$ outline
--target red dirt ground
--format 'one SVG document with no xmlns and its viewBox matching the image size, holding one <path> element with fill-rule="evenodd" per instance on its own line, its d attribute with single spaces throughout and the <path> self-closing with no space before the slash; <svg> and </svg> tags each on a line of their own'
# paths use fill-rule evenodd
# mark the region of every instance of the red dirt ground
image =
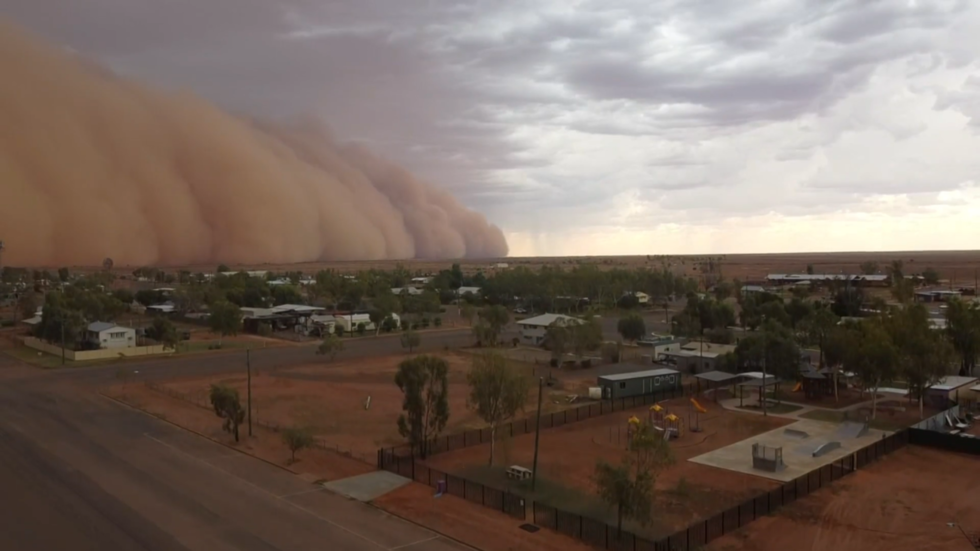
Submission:
<svg viewBox="0 0 980 551">
<path fill-rule="evenodd" d="M 777 511 L 773 516 L 760 519 L 737 531 L 712 542 L 707 548 L 713 551 L 783 551 L 793 549 L 812 551 L 943 551 L 968 550 L 972 548 L 959 530 L 946 524 L 955 520 L 967 531 L 980 532 L 980 502 L 975 498 L 980 490 L 980 478 L 975 475 L 980 461 L 975 457 L 912 446 L 895 453 L 807 497 Z"/>
<path fill-rule="evenodd" d="M 253 425 L 253 437 L 247 437 L 247 427 L 243 425 L 240 430 L 241 442 L 236 444 L 232 436 L 221 429 L 221 421 L 213 412 L 161 394 L 151 390 L 140 384 L 114 385 L 105 391 L 107 395 L 153 415 L 218 442 L 235 448 L 300 474 L 306 474 L 312 479 L 334 480 L 374 471 L 375 465 L 333 452 L 319 449 L 309 449 L 298 452 L 296 463 L 289 463 L 290 452 L 277 433 Z"/>
<path fill-rule="evenodd" d="M 694 433 L 684 430 L 681 438 L 670 443 L 677 463 L 661 473 L 657 480 L 654 514 L 657 524 L 644 530 L 649 538 L 666 535 L 699 519 L 722 510 L 761 492 L 779 486 L 775 481 L 689 462 L 687 459 L 728 445 L 790 423 L 791 419 L 736 413 L 704 400 L 701 404 L 710 411 L 701 416 L 702 433 Z M 631 415 L 646 416 L 647 408 L 639 408 L 540 431 L 539 473 L 555 490 L 537 499 L 558 503 L 563 509 L 584 514 L 603 514 L 605 507 L 596 506 L 592 478 L 597 460 L 617 463 L 625 452 L 625 440 L 617 444 L 618 435 L 625 439 L 626 421 Z M 511 487 L 508 480 L 495 471 L 488 472 L 485 466 L 489 457 L 489 444 L 436 455 L 426 462 L 431 466 L 442 471 L 464 475 L 497 487 Z M 496 464 L 501 467 L 513 464 L 531 468 L 533 461 L 534 434 L 529 434 L 498 441 Z M 687 422 L 688 403 L 684 398 L 663 402 Z M 581 501 L 577 509 L 572 500 Z"/>
<path fill-rule="evenodd" d="M 253 416 L 256 420 L 280 426 L 305 426 L 330 445 L 370 462 L 375 461 L 377 448 L 404 443 L 404 439 L 398 434 L 396 422 L 401 410 L 402 394 L 394 382 L 397 366 L 406 356 L 394 356 L 319 363 L 287 369 L 253 374 L 252 383 Z M 465 377 L 474 357 L 465 354 L 447 353 L 442 355 L 450 364 L 449 382 L 450 420 L 443 434 L 455 434 L 464 430 L 483 427 L 484 423 L 466 406 L 469 389 Z M 167 382 L 165 386 L 206 404 L 210 384 L 219 382 L 237 388 L 244 400 L 246 377 L 224 375 L 205 378 L 179 379 Z M 568 406 L 556 397 L 546 399 L 544 410 L 551 411 Z M 533 388 L 529 394 L 529 404 L 535 404 L 537 389 Z M 367 396 L 371 398 L 370 409 L 364 410 Z"/>
<path fill-rule="evenodd" d="M 412 483 L 376 499 L 373 503 L 383 509 L 486 551 L 588 551 L 594 549 L 579 541 L 550 530 L 544 529 L 532 534 L 518 528 L 522 522 L 497 511 L 468 502 L 463 499 L 448 495 L 435 499 L 433 488 L 417 483 Z"/>
</svg>

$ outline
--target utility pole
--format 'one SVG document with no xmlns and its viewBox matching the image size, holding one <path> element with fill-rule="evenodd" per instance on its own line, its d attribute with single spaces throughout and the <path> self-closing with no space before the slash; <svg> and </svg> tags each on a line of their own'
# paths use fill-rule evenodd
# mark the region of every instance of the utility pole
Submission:
<svg viewBox="0 0 980 551">
<path fill-rule="evenodd" d="M 253 436 L 252 428 L 251 405 L 251 380 L 250 357 L 250 348 L 246 348 L 247 381 L 247 402 L 248 436 Z"/>
<path fill-rule="evenodd" d="M 66 358 L 65 345 L 66 347 L 65 336 L 65 328 L 64 326 L 65 322 L 63 314 L 60 321 L 61 345 L 61 365 L 64 366 L 65 364 Z"/>
<path fill-rule="evenodd" d="M 766 393 L 768 386 L 767 361 L 768 357 L 768 335 L 766 325 L 766 317 L 763 315 L 763 344 L 764 352 L 762 365 L 763 371 L 762 387 L 760 390 L 760 397 L 762 404 L 763 415 L 767 417 L 767 404 Z"/>
<path fill-rule="evenodd" d="M 539 386 L 538 403 L 536 419 L 536 428 L 534 448 L 533 462 L 531 488 L 532 494 L 535 490 L 536 486 L 538 459 L 539 448 L 540 428 L 541 413 L 544 379 L 543 377 L 539 377 Z"/>
</svg>

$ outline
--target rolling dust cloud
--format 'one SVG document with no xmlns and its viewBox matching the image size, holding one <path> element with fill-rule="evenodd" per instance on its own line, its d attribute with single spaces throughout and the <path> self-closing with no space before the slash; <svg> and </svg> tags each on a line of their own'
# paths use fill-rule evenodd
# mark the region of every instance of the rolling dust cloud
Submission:
<svg viewBox="0 0 980 551">
<path fill-rule="evenodd" d="M 113 75 L 110 71 L 0 21 L 0 226 L 0 239 L 6 242 L 4 263 L 32 266 L 98 265 L 108 256 L 118 265 L 172 265 L 214 263 L 256 264 L 336 260 L 489 257 L 505 257 L 509 249 L 500 229 L 444 192 L 418 180 L 404 170 L 375 156 L 363 147 L 336 142 L 319 122 L 307 121 L 288 126 L 265 124 L 233 116 L 190 94 L 162 93 Z"/>
</svg>

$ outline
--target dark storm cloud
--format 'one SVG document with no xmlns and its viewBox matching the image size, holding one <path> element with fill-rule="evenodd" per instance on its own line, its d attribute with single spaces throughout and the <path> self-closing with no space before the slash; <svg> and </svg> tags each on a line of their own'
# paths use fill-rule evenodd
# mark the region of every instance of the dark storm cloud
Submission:
<svg viewBox="0 0 980 551">
<path fill-rule="evenodd" d="M 973 62 L 975 47 L 943 43 L 946 29 L 960 19 L 970 0 L 895 1 L 889 0 L 804 0 L 754 4 L 727 0 L 581 0 L 576 2 L 496 0 L 167 0 L 0 0 L 2 13 L 44 35 L 91 54 L 128 75 L 166 87 L 190 89 L 237 113 L 286 119 L 312 111 L 339 137 L 357 140 L 459 196 L 466 205 L 515 223 L 542 216 L 569 225 L 571 208 L 595 212 L 616 207 L 611 197 L 632 187 L 650 191 L 656 198 L 671 193 L 679 204 L 726 207 L 729 196 L 714 191 L 733 188 L 738 168 L 695 152 L 670 161 L 629 157 L 603 177 L 554 167 L 563 160 L 560 149 L 537 146 L 537 137 L 550 132 L 574 139 L 649 138 L 683 145 L 730 138 L 765 125 L 827 112 L 845 98 L 861 91 L 884 63 L 920 54 L 919 73 Z M 939 104 L 980 118 L 972 91 L 937 93 Z M 772 156 L 789 163 L 805 160 L 836 135 L 813 145 L 785 145 Z M 757 203 L 759 209 L 815 203 L 809 190 L 802 201 L 788 193 Z M 830 207 L 852 200 L 822 188 Z M 597 155 L 615 155 L 594 146 Z M 877 181 L 862 185 L 872 191 Z"/>
</svg>

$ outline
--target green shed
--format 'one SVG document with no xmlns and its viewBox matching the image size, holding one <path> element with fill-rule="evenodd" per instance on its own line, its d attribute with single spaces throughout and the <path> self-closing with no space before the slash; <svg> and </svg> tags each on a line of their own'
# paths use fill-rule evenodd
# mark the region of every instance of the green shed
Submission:
<svg viewBox="0 0 980 551">
<path fill-rule="evenodd" d="M 661 368 L 658 369 L 601 376 L 597 379 L 598 386 L 602 388 L 602 399 L 615 399 L 657 393 L 681 388 L 681 376 L 679 372 L 673 369 Z"/>
</svg>

